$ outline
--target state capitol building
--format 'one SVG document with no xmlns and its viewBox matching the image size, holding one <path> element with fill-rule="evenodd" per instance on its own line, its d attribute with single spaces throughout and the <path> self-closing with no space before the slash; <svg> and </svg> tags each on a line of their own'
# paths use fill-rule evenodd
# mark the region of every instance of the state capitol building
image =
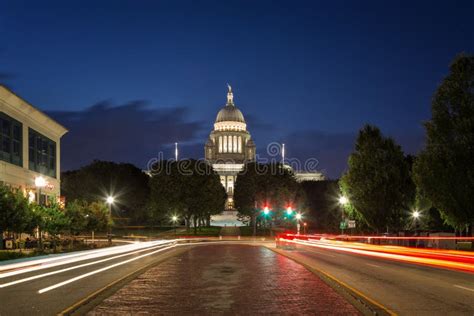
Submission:
<svg viewBox="0 0 474 316">
<path fill-rule="evenodd" d="M 205 145 L 205 160 L 210 163 L 215 171 L 219 174 L 221 182 L 226 190 L 228 197 L 224 214 L 235 218 L 237 212 L 234 209 L 233 193 L 237 175 L 243 168 L 246 162 L 256 161 L 256 146 L 247 128 L 246 122 L 242 113 L 236 106 L 234 102 L 232 88 L 228 85 L 227 101 L 224 107 L 218 112 L 213 128 Z M 296 179 L 299 181 L 316 180 L 323 180 L 324 176 L 320 173 L 309 173 L 295 172 Z"/>
</svg>

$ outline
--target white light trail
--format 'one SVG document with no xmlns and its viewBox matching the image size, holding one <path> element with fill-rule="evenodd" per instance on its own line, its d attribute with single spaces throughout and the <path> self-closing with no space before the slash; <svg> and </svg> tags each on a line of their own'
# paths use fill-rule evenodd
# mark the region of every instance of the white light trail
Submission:
<svg viewBox="0 0 474 316">
<path fill-rule="evenodd" d="M 74 282 L 92 275 L 105 271 L 124 264 L 143 258 L 162 251 L 170 249 L 176 247 L 176 245 L 172 245 L 167 247 L 156 250 L 124 261 L 116 263 L 112 265 L 99 269 L 86 273 L 56 284 L 42 289 L 37 292 L 41 294 L 49 291 L 63 286 Z"/>
<path fill-rule="evenodd" d="M 139 249 L 150 247 L 157 245 L 169 243 L 171 240 L 162 241 L 146 242 L 121 246 L 107 248 L 96 250 L 82 252 L 48 258 L 36 259 L 14 264 L 7 265 L 0 267 L 0 270 L 14 270 L 9 272 L 0 273 L 0 279 L 12 276 L 35 271 L 72 263 L 117 254 L 123 253 Z"/>
<path fill-rule="evenodd" d="M 89 266 L 119 258 L 126 256 L 132 255 L 138 253 L 155 249 L 159 247 L 163 247 L 165 245 L 159 245 L 153 246 L 148 248 L 126 253 L 112 257 L 99 260 L 71 267 L 50 272 L 29 277 L 17 280 L 2 284 L 0 284 L 0 288 L 4 288 L 10 286 L 34 280 L 48 276 L 57 274 Z"/>
</svg>

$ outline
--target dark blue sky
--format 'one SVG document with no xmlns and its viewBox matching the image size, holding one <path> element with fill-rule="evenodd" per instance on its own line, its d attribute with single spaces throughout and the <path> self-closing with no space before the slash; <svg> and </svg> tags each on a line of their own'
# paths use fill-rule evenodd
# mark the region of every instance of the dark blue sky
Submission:
<svg viewBox="0 0 474 316">
<path fill-rule="evenodd" d="M 265 154 L 267 143 L 283 140 L 287 145 L 287 156 L 303 159 L 314 157 L 320 161 L 319 167 L 331 177 L 338 177 L 343 170 L 358 130 L 365 123 L 377 124 L 386 135 L 394 137 L 407 153 L 415 153 L 422 147 L 424 131 L 421 123 L 430 117 L 430 100 L 437 86 L 447 73 L 450 62 L 460 52 L 474 53 L 474 1 L 468 1 L 320 1 L 76 1 L 3 1 L 0 10 L 0 79 L 26 100 L 49 113 L 71 131 L 63 140 L 63 169 L 75 168 L 95 158 L 131 162 L 142 167 L 160 151 L 172 156 L 171 144 L 180 140 L 183 156 L 202 157 L 203 146 L 218 110 L 225 104 L 227 81 L 233 86 L 236 104 L 244 113 L 260 154 Z"/>
</svg>

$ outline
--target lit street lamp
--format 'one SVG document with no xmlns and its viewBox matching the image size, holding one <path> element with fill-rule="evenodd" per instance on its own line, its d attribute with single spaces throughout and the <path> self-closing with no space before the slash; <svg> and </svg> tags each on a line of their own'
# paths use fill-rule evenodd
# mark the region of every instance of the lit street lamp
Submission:
<svg viewBox="0 0 474 316">
<path fill-rule="evenodd" d="M 40 176 L 39 176 L 35 178 L 35 186 L 36 186 L 38 190 L 37 195 L 37 204 L 40 205 L 41 203 L 41 192 L 42 188 L 44 188 L 47 184 L 47 183 L 44 177 Z"/>
<path fill-rule="evenodd" d="M 111 196 L 109 196 L 106 198 L 106 202 L 109 206 L 109 219 L 108 232 L 107 234 L 109 243 L 111 243 L 112 240 L 111 235 L 111 230 L 112 212 L 112 204 L 114 204 L 115 200 L 115 198 Z"/>
<path fill-rule="evenodd" d="M 301 234 L 300 233 L 300 222 L 302 218 L 302 214 L 301 213 L 297 213 L 295 217 L 297 222 L 297 235 Z"/>
<path fill-rule="evenodd" d="M 288 207 L 286 211 L 287 215 L 291 216 L 293 212 L 292 208 L 290 207 Z"/>
<path fill-rule="evenodd" d="M 174 225 L 174 231 L 175 237 L 177 233 L 176 230 L 176 225 L 178 221 L 178 217 L 175 215 L 174 214 L 171 218 L 172 221 Z"/>
<path fill-rule="evenodd" d="M 342 196 L 339 197 L 338 201 L 341 207 L 341 235 L 345 234 L 344 233 L 345 217 L 344 210 L 344 206 L 348 204 L 349 202 L 348 198 L 342 195 Z"/>
<path fill-rule="evenodd" d="M 421 214 L 418 210 L 414 210 L 412 214 L 413 219 L 414 217 L 415 225 L 415 235 L 419 234 L 418 233 L 418 220 Z"/>
</svg>

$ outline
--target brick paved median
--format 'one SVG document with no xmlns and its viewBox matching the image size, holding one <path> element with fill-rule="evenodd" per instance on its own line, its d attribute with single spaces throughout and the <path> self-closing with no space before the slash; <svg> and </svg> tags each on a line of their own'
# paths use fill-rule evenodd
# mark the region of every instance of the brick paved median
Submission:
<svg viewBox="0 0 474 316">
<path fill-rule="evenodd" d="M 358 311 L 342 297 L 312 273 L 297 263 L 264 247 L 237 245 L 207 245 L 193 248 L 186 252 L 170 259 L 144 273 L 97 306 L 88 315 L 156 314 L 160 315 L 207 314 L 323 314 L 357 315 Z"/>
</svg>

